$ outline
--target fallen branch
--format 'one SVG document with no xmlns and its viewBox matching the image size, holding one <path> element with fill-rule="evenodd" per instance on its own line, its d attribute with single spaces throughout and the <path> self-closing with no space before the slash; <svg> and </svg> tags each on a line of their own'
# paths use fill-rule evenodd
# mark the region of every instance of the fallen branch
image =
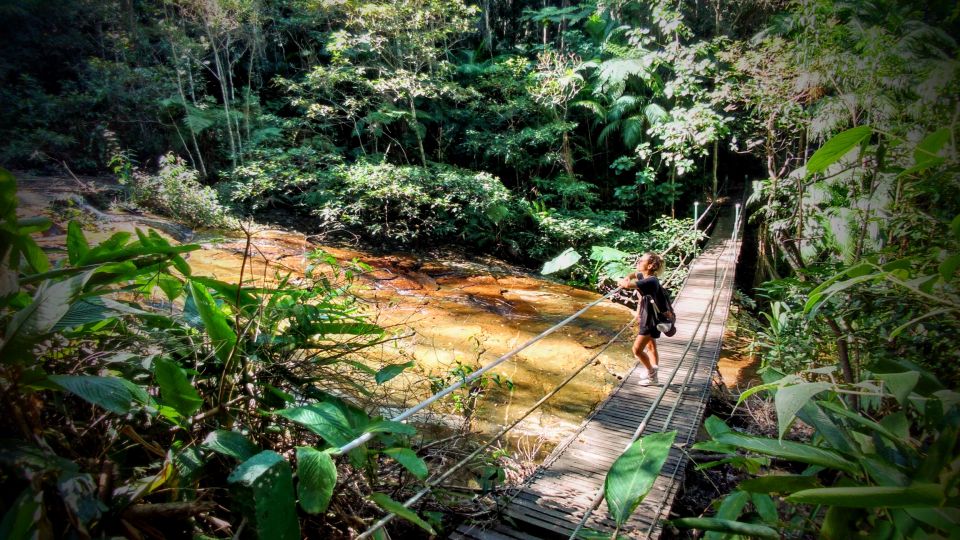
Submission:
<svg viewBox="0 0 960 540">
<path fill-rule="evenodd" d="M 124 510 L 123 515 L 124 519 L 133 520 L 145 520 L 150 521 L 160 519 L 181 519 L 208 512 L 216 508 L 216 503 L 212 501 L 194 501 L 190 502 L 156 503 L 150 504 L 135 504 L 128 507 Z"/>
</svg>

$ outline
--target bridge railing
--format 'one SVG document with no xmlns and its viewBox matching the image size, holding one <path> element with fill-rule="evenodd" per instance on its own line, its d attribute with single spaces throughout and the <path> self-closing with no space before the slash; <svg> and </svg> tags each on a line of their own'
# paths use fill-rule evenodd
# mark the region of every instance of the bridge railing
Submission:
<svg viewBox="0 0 960 540">
<path fill-rule="evenodd" d="M 724 283 L 732 265 L 724 266 L 722 275 L 717 271 L 721 258 L 727 256 L 725 249 L 714 261 L 714 281 L 711 298 L 687 342 L 679 360 L 645 414 L 630 440 L 624 447 L 624 452 L 640 438 L 676 376 L 699 333 L 703 329 L 698 346 L 699 351 L 707 337 L 707 330 L 712 322 L 723 288 L 717 285 Z M 687 369 L 686 375 L 675 395 L 675 401 L 663 424 L 663 430 L 667 429 L 701 361 L 701 355 L 697 354 L 694 357 L 694 364 Z M 592 500 L 568 540 L 574 540 L 587 522 L 592 514 L 604 499 L 604 490 L 602 486 Z M 738 251 L 739 233 L 741 225 L 740 218 L 740 204 L 738 203 L 735 210 L 734 224 L 730 239 L 735 255 Z M 679 467 L 675 467 L 671 475 L 671 481 L 676 475 Z M 655 519 L 648 530 L 648 535 L 656 523 Z M 706 319 L 706 327 L 703 326 Z"/>
<path fill-rule="evenodd" d="M 441 474 L 435 474 L 426 480 L 423 488 L 403 502 L 403 506 L 408 508 L 456 472 L 468 464 L 483 451 L 493 445 L 512 429 L 555 395 L 590 365 L 618 339 L 632 324 L 633 320 L 629 320 L 610 340 L 565 379 L 519 416 L 516 420 L 505 426 L 489 440 Z M 616 287 L 563 320 L 487 364 L 395 416 L 391 420 L 397 422 L 406 422 L 413 416 L 437 401 L 478 379 L 491 370 L 574 321 L 590 309 L 615 295 L 623 289 Z M 373 439 L 375 433 L 364 433 L 331 453 L 335 455 L 343 455 Z M 358 539 L 368 538 L 397 516 L 390 512 L 359 535 Z M 694 224 L 695 228 L 709 212 L 709 206 Z M 644 421 L 643 426 L 652 414 L 652 408 Z M 675 248 L 675 244 L 667 248 L 666 253 Z M 672 380 L 676 370 L 669 379 Z"/>
</svg>

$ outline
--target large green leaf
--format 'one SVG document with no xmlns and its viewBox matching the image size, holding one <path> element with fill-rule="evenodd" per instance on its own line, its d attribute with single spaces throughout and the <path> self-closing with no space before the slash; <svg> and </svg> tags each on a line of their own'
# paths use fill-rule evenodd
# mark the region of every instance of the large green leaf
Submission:
<svg viewBox="0 0 960 540">
<path fill-rule="evenodd" d="M 682 518 L 669 521 L 671 524 L 680 529 L 696 529 L 708 531 L 714 531 L 722 533 L 775 540 L 780 540 L 780 534 L 775 530 L 767 526 L 722 519 L 712 518 Z"/>
<path fill-rule="evenodd" d="M 422 479 L 426 478 L 428 471 L 426 463 L 410 448 L 397 447 L 385 449 L 384 453 L 395 460 L 418 478 Z"/>
<path fill-rule="evenodd" d="M 830 506 L 827 510 L 824 516 L 820 531 L 820 538 L 824 540 L 848 540 L 855 537 L 860 531 L 858 525 L 861 520 L 866 516 L 866 512 L 862 510 L 842 508 L 842 507 Z"/>
<path fill-rule="evenodd" d="M 48 218 L 44 217 L 39 217 L 19 218 L 16 223 L 17 228 L 21 234 L 30 234 L 47 231 L 54 223 Z"/>
<path fill-rule="evenodd" d="M 325 439 L 331 445 L 339 447 L 348 443 L 356 436 L 353 432 L 345 415 L 333 404 L 324 402 L 305 406 L 281 410 L 274 413 L 301 425 Z"/>
<path fill-rule="evenodd" d="M 22 255 L 32 270 L 36 273 L 43 273 L 49 271 L 49 261 L 45 253 L 36 243 L 31 237 L 23 235 L 19 237 L 16 243 Z"/>
<path fill-rule="evenodd" d="M 228 430 L 216 430 L 207 435 L 201 446 L 209 450 L 244 461 L 261 451 L 258 447 L 239 432 Z"/>
<path fill-rule="evenodd" d="M 897 435 L 882 425 L 875 422 L 856 412 L 848 410 L 840 405 L 828 402 L 820 402 L 819 405 L 824 408 L 831 410 L 832 412 L 885 437 L 894 443 L 907 445 L 910 442 L 906 439 Z"/>
<path fill-rule="evenodd" d="M 338 335 L 380 335 L 384 333 L 384 329 L 376 324 L 361 322 L 310 322 L 310 323 L 296 326 L 295 329 L 300 334 L 325 336 Z"/>
<path fill-rule="evenodd" d="M 52 332 L 58 332 L 71 329 L 80 326 L 113 318 L 123 314 L 119 311 L 113 310 L 107 306 L 102 297 L 93 296 L 91 297 L 83 298 L 72 303 L 67 311 L 51 329 Z"/>
<path fill-rule="evenodd" d="M 215 354 L 221 361 L 226 362 L 237 342 L 237 337 L 220 308 L 215 303 L 212 297 L 204 285 L 195 281 L 190 281 L 188 286 L 191 292 L 191 296 L 200 318 L 215 350 Z"/>
<path fill-rule="evenodd" d="M 816 394 L 831 388 L 833 384 L 822 382 L 815 382 L 790 385 L 779 388 L 775 394 L 775 402 L 780 438 L 784 435 L 793 421 L 798 411 Z"/>
<path fill-rule="evenodd" d="M 279 454 L 270 450 L 264 450 L 241 463 L 227 478 L 233 500 L 238 513 L 249 519 L 247 532 L 250 538 L 264 539 L 291 540 L 302 538 L 296 511 L 296 503 L 291 471 L 289 463 Z"/>
<path fill-rule="evenodd" d="M 400 364 L 392 364 L 384 367 L 375 373 L 375 380 L 377 384 L 382 384 L 394 378 L 408 368 L 413 367 L 414 363 L 415 362 L 412 361 Z"/>
<path fill-rule="evenodd" d="M 67 241 L 68 259 L 70 263 L 76 265 L 89 251 L 89 245 L 80 225 L 77 221 L 71 220 L 68 226 Z"/>
<path fill-rule="evenodd" d="M 808 402 L 797 414 L 798 418 L 814 428 L 816 435 L 822 438 L 828 444 L 820 446 L 827 446 L 846 455 L 857 455 L 859 451 L 857 446 L 851 438 L 849 431 L 844 427 L 839 426 L 816 402 Z"/>
<path fill-rule="evenodd" d="M 581 259 L 581 255 L 572 248 L 568 248 L 556 257 L 546 262 L 541 270 L 541 274 L 548 275 L 568 268 L 574 265 Z"/>
<path fill-rule="evenodd" d="M 195 413 L 203 404 L 203 400 L 188 378 L 186 373 L 182 368 L 171 361 L 160 358 L 155 361 L 155 376 L 160 389 L 162 399 L 164 404 L 172 407 L 183 416 L 189 416 Z"/>
<path fill-rule="evenodd" d="M 373 493 L 370 498 L 379 506 L 385 510 L 411 522 L 420 527 L 432 535 L 437 534 L 432 526 L 419 517 L 415 512 L 405 507 L 400 503 L 392 499 L 387 495 L 383 493 Z"/>
<path fill-rule="evenodd" d="M 908 396 L 916 387 L 920 379 L 920 373 L 915 371 L 908 371 L 897 373 L 881 373 L 875 374 L 876 378 L 884 382 L 885 389 L 891 393 L 901 405 L 906 404 Z"/>
<path fill-rule="evenodd" d="M 908 515 L 914 519 L 938 528 L 944 531 L 955 531 L 960 525 L 960 509 L 954 508 L 910 508 L 905 510 Z"/>
<path fill-rule="evenodd" d="M 944 282 L 950 282 L 960 267 L 960 254 L 955 254 L 948 257 L 939 265 L 938 270 L 941 277 Z"/>
<path fill-rule="evenodd" d="M 6 169 L 0 167 L 0 219 L 10 220 L 11 222 L 16 220 L 16 216 L 15 212 L 18 201 L 16 194 L 17 188 L 16 181 L 13 175 Z"/>
<path fill-rule="evenodd" d="M 816 488 L 795 492 L 786 498 L 787 502 L 802 504 L 812 504 L 834 506 L 850 508 L 903 508 L 936 507 L 942 505 L 945 498 L 943 486 L 938 484 L 926 483 L 903 487 L 869 486 Z"/>
<path fill-rule="evenodd" d="M 859 284 L 877 279 L 881 274 L 872 274 L 861 275 L 842 281 L 831 283 L 828 287 L 821 289 L 822 285 L 811 292 L 807 301 L 804 306 L 804 312 L 810 314 L 816 313 L 820 305 L 834 295 Z"/>
<path fill-rule="evenodd" d="M 201 284 L 209 290 L 215 291 L 226 302 L 235 307 L 242 309 L 246 309 L 250 307 L 254 307 L 258 305 L 257 297 L 246 288 L 242 288 L 238 285 L 228 283 L 208 277 L 194 276 L 191 281 Z M 189 267 L 186 272 L 179 268 L 182 274 L 189 275 Z"/>
<path fill-rule="evenodd" d="M 770 495 L 758 493 L 751 493 L 750 499 L 755 509 L 765 523 L 775 525 L 779 523 L 780 519 L 776 503 Z"/>
<path fill-rule="evenodd" d="M 624 524 L 652 487 L 669 454 L 670 449 L 678 432 L 672 432 L 651 434 L 636 441 L 614 462 L 607 474 L 604 486 L 604 493 L 611 516 L 620 525 Z"/>
<path fill-rule="evenodd" d="M 704 422 L 704 427 L 709 435 L 715 438 L 720 435 L 726 433 L 731 432 L 731 428 L 717 416 L 711 414 Z"/>
<path fill-rule="evenodd" d="M 592 246 L 589 258 L 594 261 L 599 262 L 603 262 L 620 261 L 629 258 L 631 254 L 617 249 L 605 246 Z"/>
<path fill-rule="evenodd" d="M 297 468 L 298 484 L 297 489 L 300 505 L 307 513 L 316 514 L 324 512 L 327 508 L 332 497 L 337 480 L 337 471 L 336 466 L 329 453 L 320 451 L 310 447 L 297 447 Z"/>
<path fill-rule="evenodd" d="M 393 433 L 405 435 L 413 435 L 416 433 L 416 429 L 410 425 L 405 423 L 389 420 L 381 419 L 369 423 L 364 428 L 363 432 L 380 433 Z"/>
<path fill-rule="evenodd" d="M 808 173 L 817 173 L 822 171 L 836 162 L 864 140 L 871 135 L 872 131 L 871 126 L 859 126 L 840 133 L 830 139 L 814 153 L 808 161 L 806 167 Z"/>
<path fill-rule="evenodd" d="M 718 442 L 739 447 L 745 450 L 783 459 L 831 468 L 854 474 L 859 471 L 858 465 L 838 452 L 810 445 L 788 441 L 783 441 L 747 435 L 730 431 L 714 437 Z"/>
<path fill-rule="evenodd" d="M 49 333 L 69 310 L 72 303 L 90 278 L 92 271 L 88 271 L 56 283 L 44 281 L 37 289 L 30 304 L 16 312 L 7 325 L 4 342 L 0 346 L 0 357 L 5 359 L 20 357 L 28 353 L 32 341 Z"/>
<path fill-rule="evenodd" d="M 86 376 L 52 375 L 48 379 L 65 390 L 76 395 L 93 404 L 104 408 L 111 412 L 118 414 L 127 414 L 135 403 L 145 403 L 149 402 L 149 397 L 143 389 L 131 382 L 118 377 L 100 376 Z"/>
<path fill-rule="evenodd" d="M 950 138 L 951 132 L 950 128 L 944 127 L 930 134 L 919 143 L 914 150 L 914 158 L 917 165 L 940 160 L 938 154 Z"/>
<path fill-rule="evenodd" d="M 29 485 L 11 505 L 0 521 L 0 538 L 12 539 L 41 538 L 45 537 L 38 530 L 45 515 L 43 503 L 43 491 L 35 491 Z M 2 181 L 2 175 L 0 175 L 0 181 Z M 4 172 L 1 168 L 0 172 Z"/>
<path fill-rule="evenodd" d="M 131 234 L 123 232 L 118 232 L 111 238 L 93 248 L 76 263 L 80 266 L 110 262 L 120 262 L 147 255 L 156 255 L 169 257 L 197 250 L 201 246 L 193 244 L 173 246 L 143 245 L 135 242 L 126 247 L 122 247 Z"/>
</svg>

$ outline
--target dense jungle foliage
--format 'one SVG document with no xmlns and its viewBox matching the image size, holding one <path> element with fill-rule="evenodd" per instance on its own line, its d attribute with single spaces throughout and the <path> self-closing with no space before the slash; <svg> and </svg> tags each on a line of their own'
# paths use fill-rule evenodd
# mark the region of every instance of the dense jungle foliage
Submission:
<svg viewBox="0 0 960 540">
<path fill-rule="evenodd" d="M 757 262 L 755 290 L 743 291 L 758 316 L 753 335 L 764 381 L 740 397 L 769 396 L 775 406 L 779 438 L 742 433 L 714 416 L 697 451 L 718 454 L 709 465 L 735 468 L 744 479 L 702 516 L 672 520 L 672 528 L 706 531 L 706 537 L 955 538 L 960 530 L 960 393 L 960 165 L 957 141 L 960 131 L 960 6 L 944 0 L 778 0 L 607 2 L 500 0 L 0 0 L 7 31 L 0 45 L 0 164 L 11 170 L 112 175 L 123 187 L 127 203 L 161 213 L 192 227 L 235 228 L 252 218 L 390 249 L 424 249 L 446 244 L 512 259 L 587 286 L 626 272 L 633 254 L 681 240 L 690 252 L 701 233 L 691 229 L 692 202 L 744 200 Z M 120 233 L 92 246 L 78 223 L 68 225 L 64 252 L 47 254 L 34 240 L 51 222 L 18 216 L 15 175 L 0 173 L 0 324 L 0 397 L 9 410 L 0 421 L 0 477 L 5 485 L 0 537 L 354 537 L 388 511 L 402 517 L 375 535 L 446 534 L 477 509 L 474 498 L 439 489 L 412 510 L 397 502 L 437 479 L 429 439 L 413 424 L 392 422 L 361 406 L 409 364 L 368 365 L 353 354 L 393 338 L 355 297 L 350 284 L 365 269 L 317 252 L 305 279 L 265 288 L 195 276 L 183 255 L 199 246 L 172 244 L 154 232 Z M 664 436 L 639 440 L 608 476 L 607 502 L 625 521 L 646 491 L 614 489 L 638 460 L 657 470 L 674 439 Z M 504 478 L 494 454 L 481 454 L 469 470 L 488 486 Z M 455 394 L 462 401 L 481 395 L 486 379 Z M 365 433 L 367 442 L 341 456 L 339 447 Z"/>
</svg>

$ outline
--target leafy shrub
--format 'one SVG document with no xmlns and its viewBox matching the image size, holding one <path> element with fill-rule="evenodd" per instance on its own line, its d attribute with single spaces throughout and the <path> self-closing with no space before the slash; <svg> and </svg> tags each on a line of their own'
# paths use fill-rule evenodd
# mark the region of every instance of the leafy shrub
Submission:
<svg viewBox="0 0 960 540">
<path fill-rule="evenodd" d="M 770 312 L 760 312 L 767 324 L 757 331 L 754 347 L 760 351 L 762 359 L 761 372 L 770 368 L 785 372 L 796 372 L 811 365 L 815 358 L 812 353 L 817 350 L 817 338 L 814 334 L 814 329 L 801 310 L 797 309 L 787 302 L 774 301 L 770 305 Z"/>
<path fill-rule="evenodd" d="M 676 246 L 667 257 L 666 263 L 668 270 L 678 265 L 681 260 L 692 254 L 698 243 L 706 237 L 702 231 L 693 228 L 693 219 L 673 219 L 663 215 L 657 223 L 657 227 L 644 233 L 636 233 L 632 231 L 611 231 L 605 239 L 606 245 L 592 245 L 590 249 L 589 262 L 583 259 L 574 247 L 569 248 L 546 263 L 542 273 L 549 274 L 567 270 L 573 282 L 591 286 L 595 286 L 606 278 L 619 278 L 631 272 L 638 254 L 645 251 L 665 252 L 672 245 Z"/>
<path fill-rule="evenodd" d="M 909 538 L 946 537 L 959 526 L 957 485 L 960 479 L 957 463 L 960 394 L 945 388 L 933 375 L 906 361 L 877 363 L 873 372 L 856 385 L 834 383 L 836 367 L 814 369 L 788 376 L 765 373 L 766 384 L 753 388 L 741 396 L 741 401 L 756 391 L 773 391 L 781 440 L 737 433 L 716 416 L 705 421 L 711 440 L 696 444 L 693 448 L 720 454 L 718 460 L 703 464 L 703 468 L 729 463 L 750 475 L 719 503 L 715 517 L 679 519 L 673 523 L 682 527 L 771 538 L 797 537 L 850 538 L 867 533 L 876 538 Z M 810 443 L 782 440 L 796 417 L 815 429 Z M 774 460 L 787 465 L 774 468 Z M 788 504 L 776 504 L 782 496 Z"/>
<path fill-rule="evenodd" d="M 478 240 L 496 234 L 492 229 L 506 223 L 513 201 L 510 193 L 496 177 L 484 172 L 475 172 L 439 164 L 425 166 L 401 166 L 390 164 L 362 162 L 335 168 L 322 175 L 316 187 L 302 198 L 326 226 L 359 230 L 368 237 L 390 244 L 408 245 L 425 241 L 456 238 Z"/>
<path fill-rule="evenodd" d="M 130 186 L 130 192 L 133 202 L 167 215 L 180 222 L 192 227 L 230 227 L 232 221 L 226 209 L 222 206 L 214 189 L 200 184 L 198 180 L 198 172 L 187 165 L 183 159 L 171 153 L 167 153 L 159 159 L 159 171 L 154 175 L 139 171 L 134 172 Z"/>
<path fill-rule="evenodd" d="M 300 538 L 297 505 L 306 514 L 323 516 L 335 495 L 338 474 L 365 475 L 370 490 L 382 490 L 386 475 L 377 475 L 380 461 L 390 458 L 411 475 L 423 480 L 428 466 L 409 446 L 414 426 L 373 417 L 340 397 L 345 387 L 365 396 L 412 364 L 387 365 L 378 370 L 356 360 L 355 352 L 391 339 L 386 330 L 373 322 L 365 305 L 351 294 L 352 280 L 368 268 L 359 263 L 345 268 L 330 256 L 318 251 L 296 286 L 280 275 L 270 288 L 194 276 L 183 254 L 199 249 L 199 245 L 172 245 L 154 231 L 119 232 L 97 245 L 91 245 L 76 222 L 68 224 L 66 255 L 53 267 L 30 235 L 52 226 L 45 218 L 17 219 L 14 177 L 0 168 L 0 244 L 9 273 L 0 300 L 0 396 L 12 412 L 0 418 L 0 474 L 5 486 L 0 538 L 47 537 L 53 529 L 68 537 L 100 537 L 123 528 L 155 531 L 159 537 L 183 537 L 198 529 L 221 535 L 225 527 L 261 538 Z M 336 449 L 364 433 L 371 434 L 367 443 L 340 457 Z M 394 503 L 383 493 L 371 493 L 372 502 L 394 511 Z M 150 307 L 161 294 L 175 308 L 156 310 Z M 400 515 L 421 524 L 412 510 Z M 213 529 L 196 517 L 212 517 Z"/>
<path fill-rule="evenodd" d="M 306 144 L 290 148 L 272 147 L 257 148 L 252 151 L 252 158 L 232 169 L 227 174 L 227 181 L 219 184 L 225 199 L 255 211 L 274 205 L 296 205 L 299 198 L 318 181 L 317 171 L 342 163 L 342 157 L 334 151 L 327 152 L 312 145 Z"/>
<path fill-rule="evenodd" d="M 534 203 L 530 213 L 536 226 L 535 232 L 526 232 L 519 235 L 530 256 L 538 260 L 544 260 L 569 247 L 580 248 L 594 244 L 613 243 L 624 234 L 621 228 L 626 218 L 625 213 L 618 211 L 605 211 L 599 212 L 588 209 L 570 211 L 548 208 L 543 203 Z"/>
</svg>

